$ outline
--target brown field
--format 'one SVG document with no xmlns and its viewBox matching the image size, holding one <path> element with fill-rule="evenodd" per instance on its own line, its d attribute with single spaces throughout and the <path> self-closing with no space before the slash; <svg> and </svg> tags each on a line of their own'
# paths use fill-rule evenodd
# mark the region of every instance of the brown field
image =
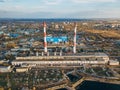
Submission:
<svg viewBox="0 0 120 90">
<path fill-rule="evenodd" d="M 86 32 L 87 32 L 100 35 L 105 38 L 111 38 L 120 39 L 120 32 L 113 30 L 108 30 L 110 31 L 106 30 L 86 30 Z"/>
</svg>

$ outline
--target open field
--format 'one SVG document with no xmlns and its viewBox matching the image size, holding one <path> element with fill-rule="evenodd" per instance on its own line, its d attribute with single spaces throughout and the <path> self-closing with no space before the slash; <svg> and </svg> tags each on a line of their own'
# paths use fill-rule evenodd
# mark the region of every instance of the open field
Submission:
<svg viewBox="0 0 120 90">
<path fill-rule="evenodd" d="M 105 38 L 111 38 L 120 39 L 120 33 L 118 31 L 108 30 L 110 31 L 104 30 L 86 30 L 86 32 L 87 32 L 100 35 Z"/>
</svg>

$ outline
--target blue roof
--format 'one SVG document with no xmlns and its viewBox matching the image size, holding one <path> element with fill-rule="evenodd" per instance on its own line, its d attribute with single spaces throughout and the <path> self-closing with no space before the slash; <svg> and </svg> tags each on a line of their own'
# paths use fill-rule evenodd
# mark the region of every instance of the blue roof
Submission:
<svg viewBox="0 0 120 90">
<path fill-rule="evenodd" d="M 61 36 L 57 37 L 47 36 L 46 41 L 47 39 L 47 42 L 57 43 L 62 42 L 67 42 L 68 40 L 67 36 Z"/>
<path fill-rule="evenodd" d="M 0 34 L 3 34 L 5 32 L 1 31 L 0 30 Z"/>
<path fill-rule="evenodd" d="M 10 37 L 17 38 L 19 35 L 20 34 L 10 34 Z"/>
</svg>

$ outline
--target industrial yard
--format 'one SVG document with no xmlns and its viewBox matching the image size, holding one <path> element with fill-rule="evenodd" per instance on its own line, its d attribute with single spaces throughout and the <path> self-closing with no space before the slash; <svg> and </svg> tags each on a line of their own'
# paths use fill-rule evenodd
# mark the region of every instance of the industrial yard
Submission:
<svg viewBox="0 0 120 90">
<path fill-rule="evenodd" d="M 74 90 L 77 86 L 85 80 L 90 80 L 102 82 L 107 82 L 116 84 L 120 84 L 120 57 L 119 31 L 119 21 L 116 23 L 109 23 L 109 21 L 105 22 L 101 20 L 99 21 L 76 21 L 68 22 L 70 21 L 64 22 L 66 21 L 58 22 L 60 21 L 54 22 L 50 22 L 46 21 L 46 22 L 41 21 L 25 22 L 21 22 L 17 21 L 8 23 L 5 21 L 0 22 L 1 27 L 0 28 L 0 43 L 1 41 L 0 48 L 0 89 L 3 90 L 5 89 L 14 90 L 52 90 L 63 88 Z M 108 35 L 104 34 L 108 33 Z M 102 27 L 102 32 L 101 30 Z"/>
</svg>

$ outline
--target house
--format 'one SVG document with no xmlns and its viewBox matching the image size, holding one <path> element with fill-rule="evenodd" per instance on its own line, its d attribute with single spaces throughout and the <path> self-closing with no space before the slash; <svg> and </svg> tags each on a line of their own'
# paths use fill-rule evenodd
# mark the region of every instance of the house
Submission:
<svg viewBox="0 0 120 90">
<path fill-rule="evenodd" d="M 17 67 L 16 70 L 16 72 L 27 72 L 28 71 L 28 67 Z"/>
<path fill-rule="evenodd" d="M 11 72 L 12 71 L 11 66 L 0 66 L 0 72 L 4 73 L 8 72 Z"/>
<path fill-rule="evenodd" d="M 114 66 L 119 65 L 119 61 L 115 60 L 110 60 L 109 62 L 109 66 L 110 65 Z"/>
</svg>

